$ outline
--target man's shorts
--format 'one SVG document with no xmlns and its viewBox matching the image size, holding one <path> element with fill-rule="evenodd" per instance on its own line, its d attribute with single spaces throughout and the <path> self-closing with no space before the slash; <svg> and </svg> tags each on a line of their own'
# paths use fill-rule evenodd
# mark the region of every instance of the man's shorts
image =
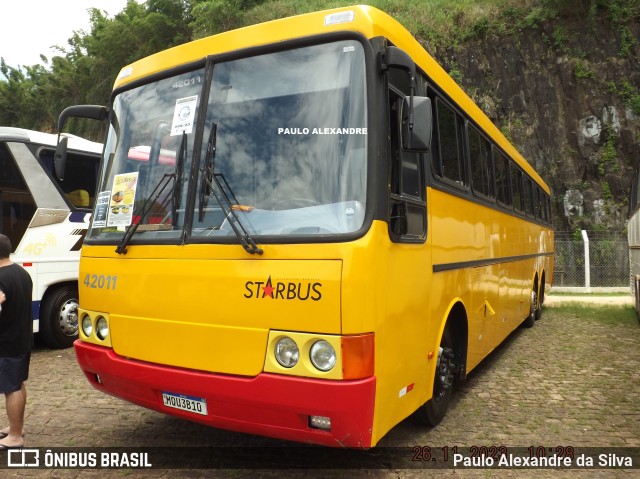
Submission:
<svg viewBox="0 0 640 479">
<path fill-rule="evenodd" d="M 20 390 L 24 381 L 28 380 L 28 376 L 30 361 L 30 352 L 24 355 L 16 357 L 6 357 L 0 358 L 0 393 L 4 394 L 14 392 Z"/>
</svg>

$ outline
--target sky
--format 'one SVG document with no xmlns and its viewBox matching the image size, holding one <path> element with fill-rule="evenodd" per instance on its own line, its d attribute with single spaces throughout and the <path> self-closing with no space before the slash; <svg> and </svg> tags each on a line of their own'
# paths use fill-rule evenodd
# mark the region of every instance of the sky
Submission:
<svg viewBox="0 0 640 479">
<path fill-rule="evenodd" d="M 54 56 L 62 54 L 52 49 L 53 44 L 68 48 L 67 40 L 73 35 L 73 31 L 83 30 L 89 34 L 89 16 L 88 9 L 97 8 L 107 12 L 107 16 L 112 18 L 126 7 L 127 0 L 18 0 L 16 1 L 4 1 L 2 5 L 3 14 L 0 29 L 0 55 L 10 67 L 29 66 L 42 63 L 40 58 L 41 54 L 45 55 L 49 60 Z M 142 4 L 143 0 L 136 0 Z"/>
</svg>

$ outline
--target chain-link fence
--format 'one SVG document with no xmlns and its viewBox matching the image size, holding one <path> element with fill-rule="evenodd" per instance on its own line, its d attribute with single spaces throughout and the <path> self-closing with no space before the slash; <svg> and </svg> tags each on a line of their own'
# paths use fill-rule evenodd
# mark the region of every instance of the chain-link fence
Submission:
<svg viewBox="0 0 640 479">
<path fill-rule="evenodd" d="M 554 287 L 630 287 L 630 277 L 628 243 L 627 236 L 620 234 L 587 232 L 585 242 L 584 233 L 580 234 L 555 232 L 554 283 Z M 587 262 L 589 266 L 588 270 L 584 267 Z"/>
</svg>

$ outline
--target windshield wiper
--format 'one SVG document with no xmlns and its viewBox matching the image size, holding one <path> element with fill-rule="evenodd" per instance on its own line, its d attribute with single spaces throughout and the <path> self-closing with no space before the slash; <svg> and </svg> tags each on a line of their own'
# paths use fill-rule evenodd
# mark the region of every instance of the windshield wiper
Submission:
<svg viewBox="0 0 640 479">
<path fill-rule="evenodd" d="M 172 178 L 174 181 L 173 189 L 171 195 L 167 195 L 159 204 L 164 208 L 170 198 L 173 200 L 172 211 L 172 218 L 175 220 L 177 216 L 177 210 L 181 199 L 183 166 L 187 148 L 187 134 L 183 131 L 180 147 L 173 174 L 164 174 L 163 176 L 145 201 L 140 209 L 140 214 L 136 216 L 136 210 L 133 211 L 132 219 L 137 217 L 139 221 L 134 221 L 128 226 L 122 239 L 115 251 L 119 254 L 126 254 L 128 244 L 140 224 L 160 197 Z"/>
<path fill-rule="evenodd" d="M 263 254 L 263 250 L 257 244 L 240 220 L 236 210 L 241 208 L 227 181 L 222 173 L 214 173 L 214 163 L 216 151 L 217 131 L 217 124 L 213 123 L 207 146 L 207 150 L 204 164 L 201 174 L 202 182 L 200 186 L 199 218 L 202 222 L 203 214 L 203 208 L 205 200 L 205 193 L 212 193 L 216 199 L 236 236 L 243 247 L 249 254 Z"/>
<path fill-rule="evenodd" d="M 222 209 L 231 227 L 244 249 L 251 254 L 263 254 L 263 250 L 257 246 L 255 241 L 242 223 L 236 211 L 241 210 L 240 206 L 227 181 L 222 173 L 215 173 L 211 176 L 216 186 L 211 188 L 212 192 Z M 220 180 L 221 178 L 224 183 L 226 192 Z"/>
<path fill-rule="evenodd" d="M 204 210 L 207 197 L 211 195 L 211 186 L 213 174 L 213 164 L 216 152 L 217 124 L 213 123 L 208 141 L 204 164 L 201 170 L 201 178 L 199 194 L 199 209 L 198 214 L 199 222 L 203 221 L 205 212 Z"/>
<path fill-rule="evenodd" d="M 181 200 L 182 182 L 183 167 L 187 146 L 187 135 L 185 131 L 183 133 L 178 156 L 176 162 L 174 174 L 175 174 L 175 180 L 173 188 L 173 197 L 172 218 L 177 219 L 177 210 Z"/>
<path fill-rule="evenodd" d="M 172 179 L 175 179 L 176 173 L 164 174 L 151 193 L 139 209 L 135 210 L 132 215 L 132 221 L 127 228 L 123 237 L 116 249 L 115 252 L 119 254 L 126 254 L 128 243 L 142 221 L 150 211 Z M 160 203 L 164 208 L 169 197 L 168 194 L 164 201 Z"/>
</svg>

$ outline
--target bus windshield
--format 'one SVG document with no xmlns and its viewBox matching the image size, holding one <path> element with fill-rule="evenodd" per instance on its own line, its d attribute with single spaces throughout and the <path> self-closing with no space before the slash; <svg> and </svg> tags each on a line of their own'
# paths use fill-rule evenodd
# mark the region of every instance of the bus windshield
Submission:
<svg viewBox="0 0 640 479">
<path fill-rule="evenodd" d="M 233 222 L 240 223 L 244 231 L 266 243 L 271 237 L 345 234 L 354 232 L 363 227 L 366 202 L 367 145 L 366 90 L 363 46 L 357 41 L 346 40 L 260 55 L 213 64 L 210 85 L 205 84 L 206 70 L 202 69 L 157 81 L 118 94 L 114 101 L 101 182 L 92 228 L 86 240 L 120 240 L 133 223 L 136 227 L 130 243 L 152 240 L 176 241 L 188 236 L 200 242 L 220 242 L 237 241 Z"/>
</svg>

